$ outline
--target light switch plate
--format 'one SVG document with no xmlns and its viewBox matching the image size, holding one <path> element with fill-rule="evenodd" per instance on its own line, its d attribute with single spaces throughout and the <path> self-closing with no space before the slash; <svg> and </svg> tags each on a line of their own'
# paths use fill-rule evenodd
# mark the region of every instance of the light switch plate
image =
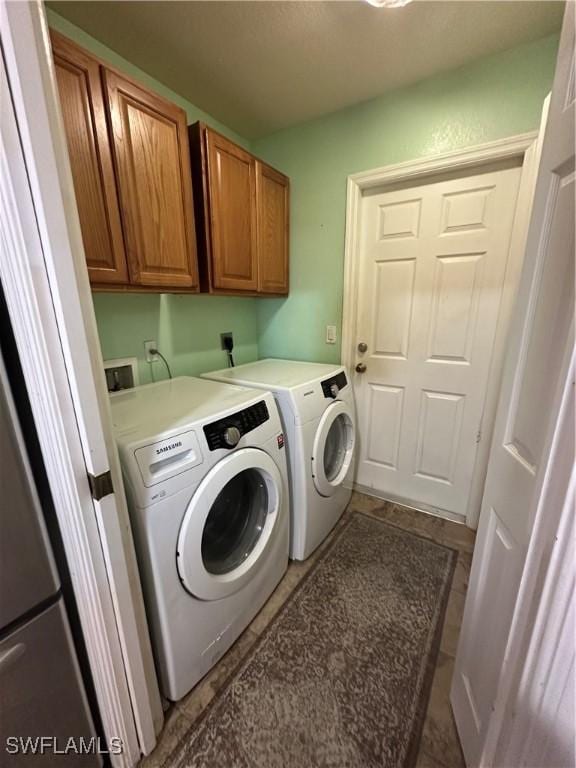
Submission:
<svg viewBox="0 0 576 768">
<path fill-rule="evenodd" d="M 337 333 L 335 325 L 326 325 L 326 344 L 336 344 L 336 339 Z"/>
</svg>

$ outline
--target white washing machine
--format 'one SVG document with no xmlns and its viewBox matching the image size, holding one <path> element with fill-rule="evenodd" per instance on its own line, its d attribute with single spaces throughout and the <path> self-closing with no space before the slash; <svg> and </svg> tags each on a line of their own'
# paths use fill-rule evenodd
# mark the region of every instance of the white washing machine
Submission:
<svg viewBox="0 0 576 768">
<path fill-rule="evenodd" d="M 263 605 L 286 571 L 288 559 L 289 529 L 288 480 L 283 431 L 273 396 L 269 392 L 183 377 L 111 395 L 112 416 L 123 469 L 139 565 L 161 690 L 173 702 L 183 697 L 231 645 Z"/>
<path fill-rule="evenodd" d="M 290 555 L 292 559 L 304 560 L 317 548 L 337 522 L 350 500 L 354 470 L 355 412 L 352 388 L 344 367 L 339 366 L 272 359 L 266 359 L 253 363 L 203 374 L 205 378 L 269 390 L 273 392 L 279 407 L 287 439 L 291 488 L 291 532 Z"/>
</svg>

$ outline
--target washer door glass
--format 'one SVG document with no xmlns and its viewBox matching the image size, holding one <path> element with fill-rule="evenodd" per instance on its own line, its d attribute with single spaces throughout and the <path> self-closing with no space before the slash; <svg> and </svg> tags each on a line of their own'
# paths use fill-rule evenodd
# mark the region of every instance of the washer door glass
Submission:
<svg viewBox="0 0 576 768">
<path fill-rule="evenodd" d="M 247 469 L 238 474 L 228 482 L 218 495 L 207 516 L 202 537 L 201 550 L 204 566 L 209 573 L 217 575 L 228 573 L 245 561 L 255 547 L 263 532 L 269 507 L 269 503 L 267 486 L 261 472 L 255 469 Z"/>
<path fill-rule="evenodd" d="M 233 594 L 247 584 L 267 561 L 268 553 L 285 523 L 286 514 L 283 493 L 284 482 L 276 463 L 267 452 L 254 448 L 243 448 L 229 454 L 214 465 L 207 473 L 197 487 L 185 511 L 178 536 L 176 555 L 177 570 L 181 583 L 190 594 L 202 600 L 216 600 Z M 276 525 L 281 517 L 283 526 Z"/>
</svg>

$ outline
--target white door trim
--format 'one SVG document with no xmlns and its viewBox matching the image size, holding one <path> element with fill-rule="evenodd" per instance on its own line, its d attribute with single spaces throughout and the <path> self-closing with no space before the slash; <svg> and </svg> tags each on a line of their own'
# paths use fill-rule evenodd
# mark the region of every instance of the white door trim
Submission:
<svg viewBox="0 0 576 768">
<path fill-rule="evenodd" d="M 401 182 L 412 181 L 416 184 L 429 177 L 440 173 L 479 168 L 508 160 L 522 159 L 522 169 L 515 220 L 513 226 L 506 282 L 513 287 L 505 289 L 502 299 L 481 429 L 481 440 L 472 481 L 470 499 L 466 513 L 466 524 L 473 529 L 477 527 L 492 431 L 496 410 L 506 335 L 521 267 L 539 156 L 539 132 L 529 132 L 469 148 L 350 175 L 347 182 L 347 192 L 341 356 L 342 363 L 351 371 L 357 360 L 356 350 L 357 296 L 359 285 L 359 248 L 361 203 L 363 192 L 375 187 L 384 187 Z"/>
<path fill-rule="evenodd" d="M 129 768 L 153 748 L 163 717 L 151 652 L 118 458 L 110 426 L 108 401 L 71 174 L 57 94 L 46 21 L 41 2 L 1 3 L 0 20 L 6 71 L 2 66 L 2 94 L 12 93 L 13 111 L 8 97 L 2 111 L 2 177 L 0 182 L 3 247 L 0 262 L 2 281 L 67 558 L 105 734 L 123 739 L 124 754 L 110 757 L 113 765 Z M 101 475 L 110 470 L 115 491 L 99 501 L 93 500 L 87 474 Z"/>
</svg>

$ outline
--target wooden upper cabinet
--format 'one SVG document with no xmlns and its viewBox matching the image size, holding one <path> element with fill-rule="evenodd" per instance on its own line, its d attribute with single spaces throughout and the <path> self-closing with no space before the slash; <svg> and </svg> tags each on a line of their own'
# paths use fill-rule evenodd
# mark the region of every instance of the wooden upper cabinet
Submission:
<svg viewBox="0 0 576 768">
<path fill-rule="evenodd" d="M 105 68 L 104 76 L 109 108 L 112 141 L 131 281 L 140 285 L 179 287 L 198 290 L 198 280 L 192 192 L 186 115 L 183 110 L 116 73 Z"/>
<path fill-rule="evenodd" d="M 258 223 L 258 289 L 259 293 L 287 294 L 289 289 L 288 279 L 289 269 L 289 178 L 258 160 L 257 165 L 257 201 Z"/>
<path fill-rule="evenodd" d="M 212 252 L 212 283 L 214 288 L 255 292 L 258 288 L 256 193 L 256 161 L 251 155 L 219 134 L 207 129 L 206 136 L 208 163 Z"/>
<path fill-rule="evenodd" d="M 216 293 L 256 295 L 262 294 L 281 295 L 288 292 L 288 266 L 289 179 L 226 138 L 201 123 L 189 127 L 200 269 L 201 290 Z"/>
<path fill-rule="evenodd" d="M 111 151 L 107 127 L 99 63 L 80 48 L 56 33 L 51 33 L 56 74 L 67 141 L 77 204 L 87 264 L 91 282 L 106 284 L 111 283 L 122 284 L 129 281 Z"/>
</svg>

